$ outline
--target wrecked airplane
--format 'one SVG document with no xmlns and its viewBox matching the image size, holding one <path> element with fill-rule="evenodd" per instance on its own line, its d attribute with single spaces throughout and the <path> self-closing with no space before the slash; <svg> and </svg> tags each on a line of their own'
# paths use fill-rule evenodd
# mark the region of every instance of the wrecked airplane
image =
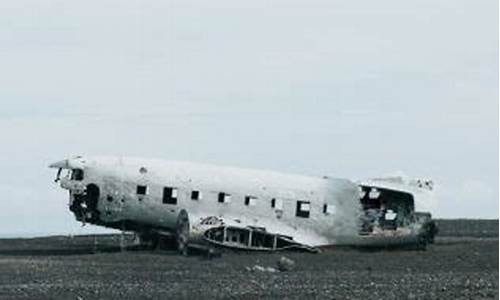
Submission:
<svg viewBox="0 0 500 300">
<path fill-rule="evenodd" d="M 181 162 L 118 157 L 83 157 L 79 156 L 53 163 L 49 167 L 58 169 L 55 181 L 63 188 L 69 190 L 69 207 L 78 221 L 136 233 L 142 244 L 155 246 L 161 238 L 167 237 L 173 239 L 179 252 L 186 253 L 188 248 L 197 245 L 207 245 L 259 251 L 274 251 L 288 249 L 298 249 L 315 252 L 322 246 L 333 245 L 347 245 L 356 246 L 416 244 L 424 246 L 433 240 L 435 229 L 429 213 L 416 212 L 413 195 L 401 188 L 388 186 L 379 181 L 355 183 L 349 180 L 325 177 L 320 178 L 264 171 Z"/>
</svg>

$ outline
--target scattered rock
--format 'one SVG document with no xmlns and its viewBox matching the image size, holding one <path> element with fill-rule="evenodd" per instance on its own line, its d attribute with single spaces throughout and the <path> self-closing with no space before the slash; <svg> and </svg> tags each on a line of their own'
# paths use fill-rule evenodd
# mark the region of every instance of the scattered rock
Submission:
<svg viewBox="0 0 500 300">
<path fill-rule="evenodd" d="M 265 272 L 269 272 L 273 273 L 278 271 L 274 268 L 270 267 L 264 267 L 259 265 L 255 265 L 252 267 L 246 267 L 245 269 L 248 271 L 254 271 Z"/>
<path fill-rule="evenodd" d="M 266 270 L 265 268 L 259 265 L 255 265 L 252 269 L 255 271 L 262 271 L 262 272 Z"/>
<path fill-rule="evenodd" d="M 284 256 L 281 256 L 279 260 L 277 262 L 277 266 L 278 270 L 282 272 L 289 271 L 293 270 L 295 267 L 295 262 L 292 260 Z"/>
</svg>

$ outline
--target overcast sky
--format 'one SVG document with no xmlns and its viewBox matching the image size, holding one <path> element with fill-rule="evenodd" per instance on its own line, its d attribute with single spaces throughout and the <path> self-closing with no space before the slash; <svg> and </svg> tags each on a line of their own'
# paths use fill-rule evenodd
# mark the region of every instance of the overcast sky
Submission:
<svg viewBox="0 0 500 300">
<path fill-rule="evenodd" d="M 498 0 L 340 1 L 331 0 L 173 1 L 11 1 L 0 1 L 0 182 L 0 235 L 92 232 L 92 227 L 81 228 L 67 208 L 68 195 L 52 182 L 55 171 L 46 167 L 50 162 L 76 154 L 126 155 L 196 161 L 314 175 L 329 175 L 354 179 L 393 174 L 433 178 L 437 186 L 438 205 L 433 215 L 441 217 L 498 218 Z"/>
</svg>

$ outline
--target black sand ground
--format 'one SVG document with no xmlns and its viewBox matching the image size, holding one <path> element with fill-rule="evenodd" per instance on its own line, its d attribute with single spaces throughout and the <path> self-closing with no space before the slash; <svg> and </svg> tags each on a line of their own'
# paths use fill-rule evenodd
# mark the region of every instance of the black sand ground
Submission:
<svg viewBox="0 0 500 300">
<path fill-rule="evenodd" d="M 55 237 L 31 239 L 0 239 L 0 299 L 171 299 L 180 298 L 193 299 L 234 298 L 255 299 L 267 298 L 320 299 L 498 299 L 498 221 L 487 221 L 445 220 L 440 222 L 443 228 L 441 237 L 425 251 L 391 250 L 366 251 L 347 249 L 330 249 L 318 254 L 288 252 L 272 254 L 251 254 L 238 252 L 224 252 L 221 257 L 209 260 L 202 256 L 183 257 L 168 251 L 119 251 L 119 236 L 99 236 L 94 245 L 94 237 Z M 295 269 L 285 272 L 251 271 L 246 268 L 258 265 L 264 267 L 275 267 L 278 259 L 283 255 L 297 262 Z"/>
</svg>

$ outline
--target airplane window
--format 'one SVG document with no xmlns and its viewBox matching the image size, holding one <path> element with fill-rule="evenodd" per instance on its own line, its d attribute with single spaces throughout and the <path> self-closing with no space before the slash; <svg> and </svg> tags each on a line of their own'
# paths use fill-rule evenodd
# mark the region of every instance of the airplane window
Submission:
<svg viewBox="0 0 500 300">
<path fill-rule="evenodd" d="M 334 214 L 335 212 L 335 205 L 331 204 L 324 204 L 323 209 L 323 213 L 328 215 L 329 214 Z"/>
<path fill-rule="evenodd" d="M 84 174 L 83 170 L 79 169 L 73 169 L 71 175 L 71 180 L 74 180 L 79 181 L 83 180 Z"/>
<path fill-rule="evenodd" d="M 194 190 L 191 193 L 191 199 L 194 200 L 198 200 L 202 199 L 202 193 L 200 191 Z"/>
<path fill-rule="evenodd" d="M 146 195 L 147 193 L 147 186 L 138 185 L 137 188 L 136 193 L 139 195 Z"/>
<path fill-rule="evenodd" d="M 369 198 L 371 199 L 375 199 L 379 198 L 380 194 L 380 191 L 375 188 L 372 188 L 369 193 Z"/>
<path fill-rule="evenodd" d="M 309 218 L 310 212 L 310 202 L 308 201 L 297 201 L 296 214 L 297 217 L 308 218 Z"/>
<path fill-rule="evenodd" d="M 398 214 L 394 212 L 394 211 L 389 209 L 385 214 L 385 219 L 391 221 L 395 220 L 397 215 Z"/>
<path fill-rule="evenodd" d="M 218 195 L 218 202 L 221 203 L 229 203 L 231 200 L 231 195 L 223 192 L 220 192 Z"/>
<path fill-rule="evenodd" d="M 272 198 L 271 203 L 271 207 L 275 209 L 276 210 L 282 210 L 283 208 L 283 200 L 281 199 Z"/>
<path fill-rule="evenodd" d="M 177 204 L 177 190 L 176 188 L 168 187 L 164 187 L 163 192 L 163 203 L 166 204 Z"/>
<path fill-rule="evenodd" d="M 245 199 L 245 205 L 250 206 L 254 206 L 256 203 L 257 198 L 252 196 L 246 196 Z"/>
<path fill-rule="evenodd" d="M 365 197 L 366 193 L 366 191 L 360 186 L 358 187 L 359 193 L 359 198 L 361 199 Z"/>
</svg>

